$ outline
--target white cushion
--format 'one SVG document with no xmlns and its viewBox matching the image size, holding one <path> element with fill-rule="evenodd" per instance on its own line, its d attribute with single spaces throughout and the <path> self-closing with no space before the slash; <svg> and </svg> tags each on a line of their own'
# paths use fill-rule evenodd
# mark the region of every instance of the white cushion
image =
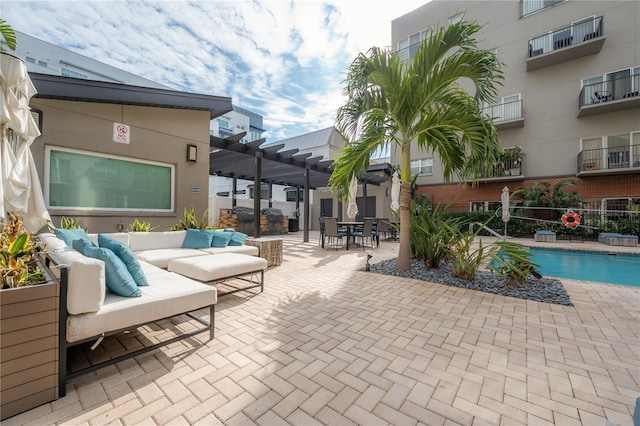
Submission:
<svg viewBox="0 0 640 426">
<path fill-rule="evenodd" d="M 220 254 L 169 260 L 168 270 L 203 282 L 208 282 L 241 275 L 266 269 L 267 267 L 267 261 L 263 258 L 241 254 L 231 253 Z"/>
<path fill-rule="evenodd" d="M 42 233 L 38 234 L 38 238 L 41 242 L 45 244 L 45 251 L 53 253 L 57 251 L 68 247 L 65 242 L 58 238 L 52 233 Z"/>
<path fill-rule="evenodd" d="M 55 256 L 59 259 L 60 262 L 68 266 L 68 285 L 67 308 L 68 312 L 73 315 L 99 311 L 102 307 L 105 299 L 106 290 L 105 279 L 105 267 L 104 262 L 98 259 L 86 257 L 77 251 L 70 247 L 65 247 L 55 252 Z"/>
<path fill-rule="evenodd" d="M 245 255 L 258 256 L 259 254 L 259 248 L 254 246 L 243 245 L 241 246 L 211 247 L 212 248 L 199 249 L 210 254 L 232 253 L 247 254 Z"/>
<path fill-rule="evenodd" d="M 202 284 L 180 275 L 164 271 L 154 275 L 149 287 L 140 287 L 142 297 L 122 297 L 111 293 L 107 294 L 103 307 L 98 312 L 69 316 L 67 324 L 67 342 L 74 342 L 93 337 L 106 333 L 149 322 L 196 310 L 217 303 L 217 292 L 215 287 Z"/>
<path fill-rule="evenodd" d="M 157 249 L 181 248 L 187 231 L 180 231 L 152 232 L 130 232 L 129 235 L 129 246 L 133 252 Z"/>
<path fill-rule="evenodd" d="M 152 249 L 140 251 L 133 251 L 138 260 L 147 262 L 157 267 L 166 269 L 170 260 L 178 258 L 200 256 L 207 255 L 207 253 L 198 249 L 167 248 L 163 248 L 159 249 Z"/>
<path fill-rule="evenodd" d="M 129 233 L 124 232 L 121 232 L 117 233 L 103 233 L 101 234 L 106 235 L 128 246 L 130 241 Z M 92 234 L 88 234 L 89 238 L 94 244 L 98 246 L 98 235 L 100 234 L 94 233 L 90 233 Z"/>
</svg>

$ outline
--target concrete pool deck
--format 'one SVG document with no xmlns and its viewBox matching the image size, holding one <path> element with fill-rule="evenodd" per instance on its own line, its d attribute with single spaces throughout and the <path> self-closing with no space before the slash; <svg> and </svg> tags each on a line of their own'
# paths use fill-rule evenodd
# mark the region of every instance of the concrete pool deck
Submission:
<svg viewBox="0 0 640 426">
<path fill-rule="evenodd" d="M 266 270 L 264 293 L 238 294 L 221 299 L 217 305 L 216 338 L 208 342 L 200 336 L 72 380 L 67 386 L 68 396 L 7 420 L 2 425 L 31 424 L 145 424 L 376 425 L 380 424 L 425 425 L 605 425 L 606 421 L 620 425 L 632 425 L 631 417 L 640 389 L 640 288 L 573 280 L 561 280 L 575 305 L 571 307 L 522 300 L 409 279 L 363 272 L 367 251 L 320 249 L 317 234 L 312 232 L 308 243 L 302 242 L 302 233 L 285 234 L 283 264 Z M 106 339 L 102 346 L 116 352 L 123 346 L 134 347 L 159 330 L 152 328 L 132 333 L 125 340 Z M 371 263 L 397 256 L 398 243 L 384 241 L 372 253 Z M 559 242 L 541 243 L 543 247 L 570 248 L 600 246 L 596 243 Z M 175 327 L 187 327 L 177 321 Z"/>
</svg>

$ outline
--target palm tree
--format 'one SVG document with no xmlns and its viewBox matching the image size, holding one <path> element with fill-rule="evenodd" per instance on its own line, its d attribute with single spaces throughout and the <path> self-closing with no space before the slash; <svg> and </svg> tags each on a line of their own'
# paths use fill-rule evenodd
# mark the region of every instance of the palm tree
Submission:
<svg viewBox="0 0 640 426">
<path fill-rule="evenodd" d="M 17 47 L 17 41 L 15 33 L 11 26 L 4 20 L 0 18 L 0 32 L 10 50 L 15 50 Z M 4 50 L 0 46 L 0 51 Z"/>
<path fill-rule="evenodd" d="M 495 97 L 503 76 L 496 55 L 489 51 L 479 49 L 473 36 L 481 27 L 474 22 L 462 21 L 440 30 L 422 43 L 414 59 L 403 62 L 395 52 L 375 47 L 357 57 L 349 67 L 344 90 L 348 100 L 337 112 L 336 126 L 348 144 L 335 158 L 335 167 L 329 182 L 334 195 L 346 201 L 348 185 L 353 175 L 360 176 L 367 170 L 372 153 L 388 144 L 401 150 L 400 244 L 397 262 L 397 269 L 409 270 L 411 181 L 411 144 L 415 139 L 419 150 L 427 150 L 437 153 L 442 161 L 446 183 L 456 174 L 460 179 L 476 181 L 499 156 L 496 132 L 490 117 L 481 113 L 480 104 Z M 474 88 L 474 93 L 464 90 L 463 85 Z"/>
</svg>

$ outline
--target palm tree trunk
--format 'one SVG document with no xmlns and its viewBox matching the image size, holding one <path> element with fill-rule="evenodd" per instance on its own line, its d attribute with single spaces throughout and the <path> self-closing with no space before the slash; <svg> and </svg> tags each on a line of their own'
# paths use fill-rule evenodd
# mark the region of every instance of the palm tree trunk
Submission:
<svg viewBox="0 0 640 426">
<path fill-rule="evenodd" d="M 396 269 L 401 270 L 411 270 L 410 259 L 410 225 L 411 215 L 410 211 L 411 201 L 411 168 L 410 145 L 410 140 L 402 144 L 401 155 L 401 180 L 400 203 L 400 236 L 398 256 L 396 265 Z"/>
</svg>

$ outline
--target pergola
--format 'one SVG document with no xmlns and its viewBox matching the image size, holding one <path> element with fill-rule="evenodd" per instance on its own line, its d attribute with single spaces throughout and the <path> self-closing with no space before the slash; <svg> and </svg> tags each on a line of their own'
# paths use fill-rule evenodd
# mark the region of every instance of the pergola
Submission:
<svg viewBox="0 0 640 426">
<path fill-rule="evenodd" d="M 253 180 L 255 188 L 259 188 L 262 182 L 299 188 L 304 188 L 304 210 L 303 225 L 304 231 L 303 238 L 306 243 L 309 239 L 309 226 L 310 222 L 309 195 L 309 190 L 328 186 L 328 181 L 333 169 L 334 165 L 332 160 L 327 160 L 322 157 L 313 157 L 311 153 L 300 154 L 298 149 L 289 149 L 282 151 L 284 144 L 278 144 L 260 147 L 264 143 L 265 138 L 247 143 L 239 143 L 246 133 L 244 132 L 223 139 L 215 136 L 210 136 L 210 175 L 214 175 L 233 178 L 233 188 L 234 204 L 235 206 L 236 179 Z M 366 189 L 367 184 L 379 185 L 390 178 L 385 174 L 380 175 L 381 165 L 376 165 L 369 168 L 366 175 L 359 180 Z M 260 214 L 255 214 L 253 224 L 255 237 L 260 237 Z M 254 197 L 254 211 L 260 212 L 260 197 Z M 299 208 L 298 200 L 296 207 Z"/>
</svg>

